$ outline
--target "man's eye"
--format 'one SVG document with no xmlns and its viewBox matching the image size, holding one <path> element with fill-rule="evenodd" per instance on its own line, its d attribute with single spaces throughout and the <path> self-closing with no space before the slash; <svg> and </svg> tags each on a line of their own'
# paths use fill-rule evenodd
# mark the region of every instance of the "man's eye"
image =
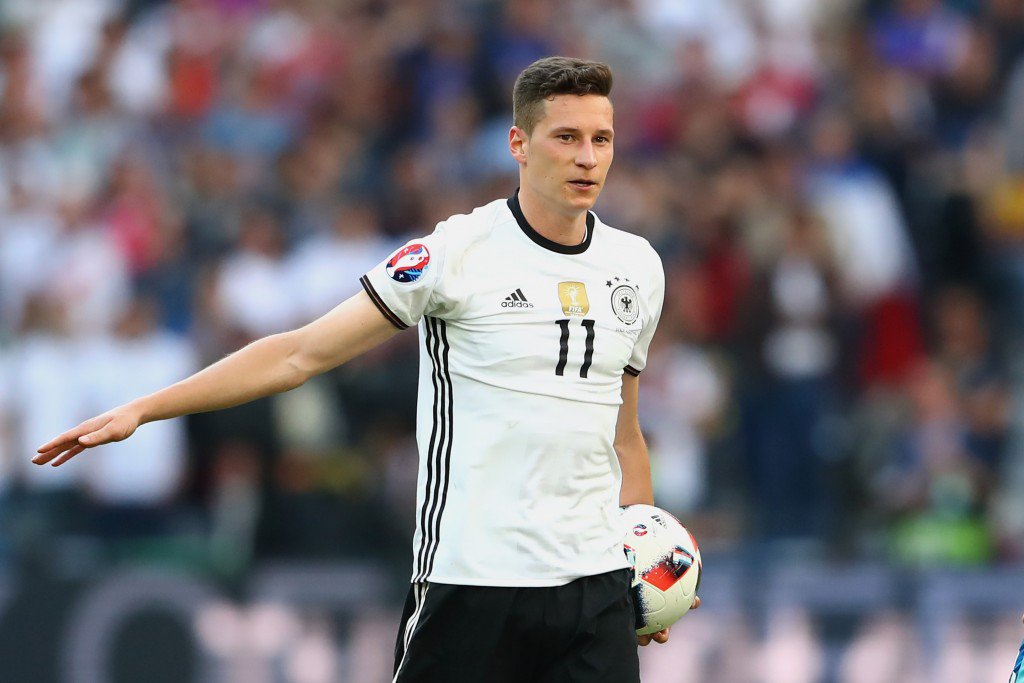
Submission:
<svg viewBox="0 0 1024 683">
<path fill-rule="evenodd" d="M 559 139 L 566 142 L 569 142 L 573 140 L 573 136 L 569 134 L 563 134 L 558 136 Z"/>
<path fill-rule="evenodd" d="M 602 144 L 609 142 L 608 138 L 603 136 L 599 136 L 595 138 L 595 142 Z"/>
</svg>

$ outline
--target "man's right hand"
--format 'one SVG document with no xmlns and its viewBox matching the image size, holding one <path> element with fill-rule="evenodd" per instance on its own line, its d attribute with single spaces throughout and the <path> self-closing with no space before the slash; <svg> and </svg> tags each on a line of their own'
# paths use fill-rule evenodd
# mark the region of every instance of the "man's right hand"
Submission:
<svg viewBox="0 0 1024 683">
<path fill-rule="evenodd" d="M 37 450 L 38 454 L 32 460 L 35 464 L 42 465 L 49 463 L 53 466 L 58 466 L 66 462 L 86 449 L 104 444 L 123 440 L 132 435 L 139 426 L 140 418 L 138 411 L 132 408 L 132 404 L 127 404 L 85 421 L 41 446 Z"/>
<path fill-rule="evenodd" d="M 37 464 L 61 465 L 88 448 L 129 438 L 141 423 L 231 407 L 299 386 L 312 376 L 337 366 L 385 341 L 399 330 L 381 311 L 363 290 L 318 319 L 298 329 L 265 337 L 252 343 L 182 381 L 90 419 L 41 446 L 32 461 Z"/>
</svg>

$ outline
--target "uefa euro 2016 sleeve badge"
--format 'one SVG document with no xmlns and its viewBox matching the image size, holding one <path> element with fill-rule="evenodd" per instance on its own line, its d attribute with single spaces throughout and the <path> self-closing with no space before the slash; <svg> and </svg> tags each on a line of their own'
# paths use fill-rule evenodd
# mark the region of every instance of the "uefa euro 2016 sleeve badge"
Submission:
<svg viewBox="0 0 1024 683">
<path fill-rule="evenodd" d="M 388 276 L 396 282 L 408 284 L 414 282 L 420 278 L 430 263 L 430 255 L 426 246 L 420 243 L 414 243 L 405 246 L 394 254 L 387 262 L 386 269 Z"/>
</svg>

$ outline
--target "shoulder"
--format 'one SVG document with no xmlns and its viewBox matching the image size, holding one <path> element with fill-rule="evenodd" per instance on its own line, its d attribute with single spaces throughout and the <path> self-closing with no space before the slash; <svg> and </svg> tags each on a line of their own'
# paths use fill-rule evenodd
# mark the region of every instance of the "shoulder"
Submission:
<svg viewBox="0 0 1024 683">
<path fill-rule="evenodd" d="M 646 238 L 636 234 L 610 226 L 597 218 L 595 222 L 595 238 L 599 238 L 602 248 L 614 254 L 617 258 L 627 260 L 644 268 L 655 270 L 660 275 L 663 269 L 660 255 Z"/>
<path fill-rule="evenodd" d="M 509 221 L 515 220 L 507 206 L 505 200 L 497 200 L 475 209 L 467 214 L 456 214 L 438 224 L 432 237 L 438 245 L 443 245 L 445 272 L 449 275 L 461 273 L 466 260 L 481 247 L 488 242 L 498 229 Z"/>
<path fill-rule="evenodd" d="M 514 219 L 507 207 L 506 200 L 500 199 L 474 209 L 466 214 L 456 214 L 439 223 L 435 231 L 443 236 L 449 247 L 469 244 L 491 234 L 497 227 L 510 220 Z"/>
</svg>

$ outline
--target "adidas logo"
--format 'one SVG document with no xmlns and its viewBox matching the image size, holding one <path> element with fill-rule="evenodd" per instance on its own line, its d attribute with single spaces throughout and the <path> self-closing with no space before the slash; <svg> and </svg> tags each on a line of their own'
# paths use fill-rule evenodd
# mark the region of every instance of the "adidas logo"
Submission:
<svg viewBox="0 0 1024 683">
<path fill-rule="evenodd" d="M 503 308 L 533 308 L 534 304 L 527 301 L 526 298 L 521 289 L 518 288 L 507 297 L 500 303 Z"/>
</svg>

